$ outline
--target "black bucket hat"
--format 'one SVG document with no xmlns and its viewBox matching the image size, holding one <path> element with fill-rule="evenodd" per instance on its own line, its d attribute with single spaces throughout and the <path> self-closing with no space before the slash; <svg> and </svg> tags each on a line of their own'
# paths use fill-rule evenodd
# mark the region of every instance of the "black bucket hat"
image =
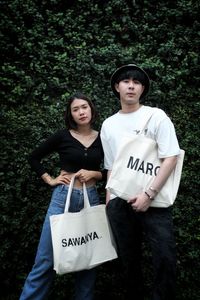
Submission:
<svg viewBox="0 0 200 300">
<path fill-rule="evenodd" d="M 131 70 L 137 70 L 143 73 L 143 74 L 145 78 L 145 88 L 140 98 L 144 98 L 148 93 L 150 88 L 150 79 L 147 73 L 141 68 L 134 64 L 126 64 L 128 65 L 124 65 L 115 70 L 111 77 L 111 87 L 115 95 L 119 98 L 119 94 L 115 88 L 115 83 L 116 83 L 119 76 L 122 72 L 125 72 Z"/>
</svg>

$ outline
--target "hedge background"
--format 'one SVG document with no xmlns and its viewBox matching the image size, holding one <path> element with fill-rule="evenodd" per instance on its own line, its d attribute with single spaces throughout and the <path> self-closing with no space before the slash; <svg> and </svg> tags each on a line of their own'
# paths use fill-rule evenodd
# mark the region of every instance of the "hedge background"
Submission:
<svg viewBox="0 0 200 300">
<path fill-rule="evenodd" d="M 199 243 L 200 238 L 199 169 L 200 161 L 199 156 L 200 142 L 199 135 L 200 119 L 199 82 L 199 49 L 200 25 L 198 17 L 200 12 L 199 1 L 183 0 L 163 0 L 159 1 L 151 0 L 113 0 L 109 1 L 103 0 L 39 0 L 2 0 L 0 13 L 1 75 L 1 122 L 0 126 L 1 160 L 0 166 L 1 186 L 1 212 L 0 217 L 1 249 L 0 254 L 1 276 L 1 300 L 13 300 L 18 298 L 25 279 L 32 266 L 41 229 L 51 193 L 50 189 L 31 171 L 27 161 L 27 156 L 34 147 L 54 131 L 64 126 L 63 115 L 68 97 L 76 90 L 82 90 L 93 99 L 100 113 L 97 128 L 99 130 L 103 120 L 118 109 L 118 102 L 112 94 L 109 81 L 111 75 L 116 66 L 126 62 L 136 62 L 148 71 L 152 80 L 152 88 L 146 103 L 160 107 L 167 112 L 175 125 L 180 145 L 186 152 L 182 179 L 177 199 L 173 210 L 178 252 L 177 299 L 186 300 L 200 300 L 199 283 L 200 266 L 199 261 L 200 248 Z M 110 299 L 123 299 L 123 283 L 117 262 L 105 264 L 98 268 L 98 277 L 96 289 L 96 300 L 106 296 Z M 56 278 L 49 299 L 54 300 L 70 299 L 73 287 L 71 274 Z M 146 278 L 146 296 L 149 300 L 151 280 L 150 252 L 144 245 L 144 271 Z M 57 158 L 54 154 L 46 163 L 52 176 L 56 171 Z"/>
</svg>

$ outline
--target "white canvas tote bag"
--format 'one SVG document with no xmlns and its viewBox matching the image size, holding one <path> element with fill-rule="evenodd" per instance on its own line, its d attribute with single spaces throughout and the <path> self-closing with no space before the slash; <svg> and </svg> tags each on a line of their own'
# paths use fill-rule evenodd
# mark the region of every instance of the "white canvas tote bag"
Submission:
<svg viewBox="0 0 200 300">
<path fill-rule="evenodd" d="M 142 134 L 134 135 L 128 135 L 124 137 L 113 165 L 112 171 L 107 183 L 106 188 L 113 194 L 127 201 L 137 194 L 148 189 L 151 185 L 161 165 L 161 161 L 158 157 L 157 143 L 152 139 L 145 136 Z M 184 156 L 184 150 L 180 150 L 180 154 L 178 157 L 178 161 L 175 168 L 172 172 L 165 184 L 151 203 L 151 207 L 167 207 L 172 205 L 176 198 L 180 182 Z M 141 128 L 145 129 L 146 126 L 152 115 L 146 117 L 145 125 Z"/>
<path fill-rule="evenodd" d="M 117 258 L 117 254 L 115 248 L 115 244 L 109 223 L 107 217 L 104 203 L 96 206 L 90 206 L 90 205 L 85 184 L 83 184 L 84 200 L 84 208 L 79 212 L 68 212 L 74 180 L 74 177 L 70 183 L 64 213 L 50 216 L 50 222 L 53 246 L 54 268 L 57 274 L 63 274 L 92 268 L 105 262 Z"/>
</svg>

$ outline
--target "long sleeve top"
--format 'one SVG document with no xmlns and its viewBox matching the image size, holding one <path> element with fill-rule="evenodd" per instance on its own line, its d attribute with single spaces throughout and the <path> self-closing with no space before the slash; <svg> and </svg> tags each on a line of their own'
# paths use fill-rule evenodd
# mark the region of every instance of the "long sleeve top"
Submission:
<svg viewBox="0 0 200 300">
<path fill-rule="evenodd" d="M 85 169 L 89 170 L 100 171 L 101 163 L 103 159 L 103 150 L 99 133 L 92 144 L 88 147 L 86 147 L 74 137 L 71 134 L 67 129 L 63 129 L 58 131 L 37 147 L 30 155 L 28 159 L 32 169 L 39 175 L 37 176 L 42 176 L 46 172 L 45 168 L 42 163 L 42 159 L 50 154 L 55 152 L 59 154 L 59 163 L 60 169 L 65 171 L 74 173 L 81 169 Z"/>
</svg>

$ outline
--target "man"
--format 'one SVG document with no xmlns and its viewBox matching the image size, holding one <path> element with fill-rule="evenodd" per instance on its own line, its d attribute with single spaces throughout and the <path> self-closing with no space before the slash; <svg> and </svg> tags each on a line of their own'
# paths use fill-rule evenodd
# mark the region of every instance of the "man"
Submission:
<svg viewBox="0 0 200 300">
<path fill-rule="evenodd" d="M 133 190 L 133 198 L 128 202 L 117 197 L 107 192 L 107 212 L 116 241 L 118 248 L 118 254 L 123 266 L 126 277 L 127 289 L 127 294 L 125 299 L 140 300 L 144 299 L 143 275 L 142 272 L 141 259 L 143 232 L 144 232 L 151 246 L 153 267 L 154 274 L 153 279 L 152 300 L 170 300 L 175 298 L 176 250 L 171 212 L 171 208 L 160 208 L 150 207 L 151 203 L 158 193 L 175 167 L 180 150 L 174 127 L 171 121 L 162 109 L 156 109 L 148 124 L 146 135 L 155 140 L 158 146 L 158 155 L 162 162 L 161 166 L 158 173 L 149 189 L 135 196 Z M 111 86 L 114 93 L 120 101 L 121 107 L 120 111 L 105 120 L 102 125 L 101 136 L 105 157 L 104 164 L 109 176 L 112 170 L 112 166 L 122 139 L 124 134 L 139 131 L 139 125 L 144 116 L 151 108 L 140 103 L 148 93 L 150 88 L 150 80 L 148 75 L 143 69 L 136 65 L 132 64 L 122 66 L 115 71 L 111 78 Z"/>
</svg>

